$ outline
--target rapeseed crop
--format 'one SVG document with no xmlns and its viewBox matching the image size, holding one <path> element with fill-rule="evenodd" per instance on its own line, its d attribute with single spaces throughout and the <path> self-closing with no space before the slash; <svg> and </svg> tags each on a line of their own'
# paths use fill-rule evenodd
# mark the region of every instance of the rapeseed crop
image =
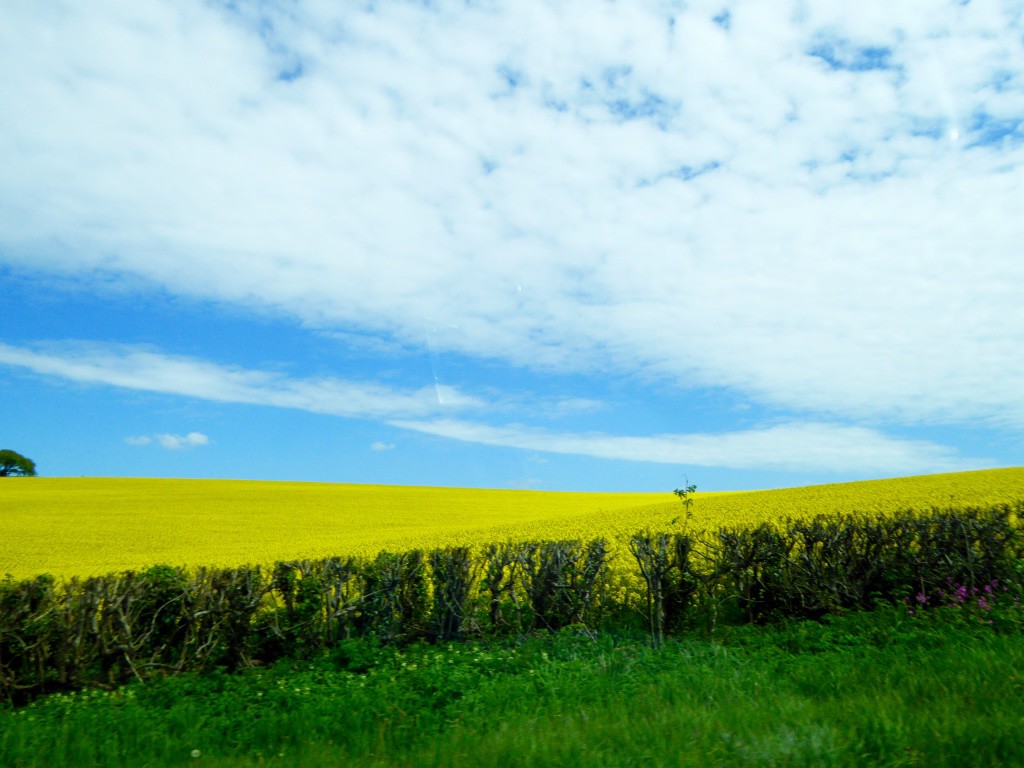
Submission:
<svg viewBox="0 0 1024 768">
<path fill-rule="evenodd" d="M 474 543 L 518 537 L 579 536 L 586 531 L 573 522 L 597 510 L 620 510 L 673 498 L 668 494 L 606 493 L 559 493 L 449 488 L 243 481 L 103 478 L 31 478 L 5 481 L 0 489 L 0 575 L 8 573 L 18 578 L 47 573 L 60 577 L 96 575 L 160 563 L 186 566 L 264 564 L 280 560 L 348 555 L 373 555 L 380 551 Z"/>
<path fill-rule="evenodd" d="M 642 529 L 661 530 L 711 530 L 812 515 L 857 512 L 876 514 L 937 506 L 985 505 L 1024 499 L 1024 467 L 764 491 L 694 494 L 689 519 L 679 520 L 685 510 L 672 493 L 583 493 L 244 481 L 98 478 L 27 478 L 0 482 L 0 573 L 22 578 L 46 572 L 61 577 L 96 575 L 158 564 L 229 566 L 338 555 L 373 555 L 380 551 L 482 544 L 505 541 L 608 538 L 615 556 L 629 558 L 625 545 L 630 535 Z"/>
</svg>

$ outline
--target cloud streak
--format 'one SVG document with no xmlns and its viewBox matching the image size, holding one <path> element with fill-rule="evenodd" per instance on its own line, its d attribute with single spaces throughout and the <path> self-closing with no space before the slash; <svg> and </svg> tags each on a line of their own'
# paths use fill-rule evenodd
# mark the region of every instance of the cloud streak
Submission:
<svg viewBox="0 0 1024 768">
<path fill-rule="evenodd" d="M 191 432 L 185 435 L 181 435 L 166 433 L 157 434 L 152 436 L 145 435 L 125 437 L 125 443 L 134 446 L 145 446 L 155 443 L 168 450 L 175 451 L 208 445 L 210 441 L 207 435 L 199 432 Z"/>
<path fill-rule="evenodd" d="M 190 358 L 165 355 L 152 350 L 110 345 L 54 345 L 47 349 L 26 349 L 0 343 L 0 363 L 83 384 L 103 385 L 217 401 L 296 409 L 333 416 L 378 419 L 398 428 L 480 445 L 501 446 L 539 452 L 587 456 L 605 459 L 743 469 L 878 473 L 882 474 L 948 471 L 994 465 L 992 460 L 962 458 L 953 449 L 927 441 L 894 439 L 872 429 L 821 423 L 789 423 L 762 428 L 711 434 L 664 434 L 641 436 L 563 432 L 522 425 L 493 425 L 482 421 L 437 417 L 438 411 L 486 412 L 485 402 L 448 387 L 442 406 L 433 387 L 410 392 L 390 390 L 377 384 L 341 381 L 292 379 L 282 374 L 228 367 Z M 208 437 L 195 431 L 186 435 L 164 434 L 127 437 L 126 444 L 140 446 L 155 443 L 170 450 L 207 445 Z M 376 452 L 391 451 L 396 445 L 378 440 L 369 447 Z M 540 413 L 559 411 L 557 406 L 540 407 Z M 569 411 L 582 404 L 570 401 Z"/>
<path fill-rule="evenodd" d="M 894 439 L 874 430 L 821 423 L 794 423 L 721 434 L 668 434 L 648 436 L 624 436 L 599 433 L 569 434 L 517 425 L 495 426 L 448 419 L 427 421 L 395 421 L 395 426 L 455 440 L 541 452 L 579 455 L 614 460 L 640 461 L 690 466 L 746 469 L 860 473 L 871 475 L 908 474 L 975 469 L 994 465 L 990 459 L 964 459 L 947 447 L 926 441 Z"/>
<path fill-rule="evenodd" d="M 30 349 L 0 343 L 0 363 L 84 384 L 100 384 L 136 390 L 192 397 L 213 401 L 273 406 L 353 418 L 379 419 L 429 415 L 438 411 L 438 391 L 442 394 L 446 408 L 471 409 L 480 407 L 484 403 L 451 387 L 439 385 L 408 391 L 394 389 L 372 382 L 360 382 L 333 378 L 295 379 L 279 373 L 230 367 L 183 356 L 172 356 L 148 349 L 119 345 L 95 344 L 66 344 Z"/>
</svg>

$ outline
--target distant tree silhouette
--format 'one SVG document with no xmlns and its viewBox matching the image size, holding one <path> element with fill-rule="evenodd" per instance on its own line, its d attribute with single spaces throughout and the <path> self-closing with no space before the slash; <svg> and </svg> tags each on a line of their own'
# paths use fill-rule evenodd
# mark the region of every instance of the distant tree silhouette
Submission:
<svg viewBox="0 0 1024 768">
<path fill-rule="evenodd" d="M 21 476 L 36 476 L 36 471 L 35 463 L 31 460 L 12 450 L 5 449 L 0 451 L 0 477 Z"/>
</svg>

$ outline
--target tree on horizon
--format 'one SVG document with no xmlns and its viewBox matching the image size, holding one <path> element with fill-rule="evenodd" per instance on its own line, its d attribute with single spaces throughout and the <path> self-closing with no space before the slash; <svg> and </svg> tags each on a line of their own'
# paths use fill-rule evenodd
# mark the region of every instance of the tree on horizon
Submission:
<svg viewBox="0 0 1024 768">
<path fill-rule="evenodd" d="M 0 451 L 0 477 L 23 476 L 36 476 L 36 465 L 32 460 L 12 450 L 4 449 Z"/>
</svg>

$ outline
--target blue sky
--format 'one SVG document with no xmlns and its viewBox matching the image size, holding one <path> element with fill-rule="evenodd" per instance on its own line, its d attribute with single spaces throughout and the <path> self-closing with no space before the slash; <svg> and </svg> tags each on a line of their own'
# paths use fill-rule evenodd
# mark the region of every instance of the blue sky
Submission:
<svg viewBox="0 0 1024 768">
<path fill-rule="evenodd" d="M 0 400 L 0 444 L 34 458 L 42 475 L 177 476 L 584 490 L 670 491 L 687 480 L 703 490 L 761 488 L 1024 464 L 1024 4 L 1017 2 L 461 2 L 298 3 L 101 0 L 90 3 L 0 3 Z"/>
</svg>

